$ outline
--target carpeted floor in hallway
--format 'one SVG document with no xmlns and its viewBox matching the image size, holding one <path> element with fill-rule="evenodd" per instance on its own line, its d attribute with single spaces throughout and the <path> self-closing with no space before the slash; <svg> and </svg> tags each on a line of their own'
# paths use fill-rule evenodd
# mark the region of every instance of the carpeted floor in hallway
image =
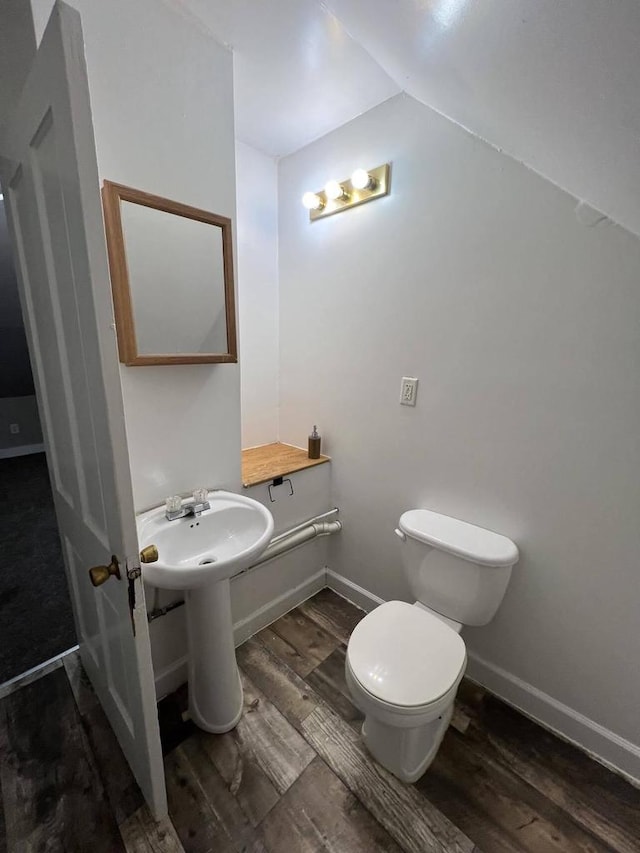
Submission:
<svg viewBox="0 0 640 853">
<path fill-rule="evenodd" d="M 0 460 L 0 684 L 75 645 L 76 637 L 45 455 L 39 453 Z"/>
</svg>

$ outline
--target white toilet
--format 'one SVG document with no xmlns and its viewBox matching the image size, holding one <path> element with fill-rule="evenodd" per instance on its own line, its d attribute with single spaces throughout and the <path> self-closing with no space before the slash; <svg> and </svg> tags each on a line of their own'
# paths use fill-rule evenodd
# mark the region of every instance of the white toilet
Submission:
<svg viewBox="0 0 640 853">
<path fill-rule="evenodd" d="M 349 640 L 346 658 L 346 680 L 354 702 L 365 715 L 362 733 L 366 746 L 377 761 L 404 782 L 414 782 L 424 773 L 434 758 L 451 718 L 457 687 L 463 676 L 467 660 L 465 645 L 459 633 L 463 625 L 482 626 L 491 620 L 502 600 L 514 565 L 518 560 L 518 549 L 510 539 L 468 523 L 427 510 L 418 509 L 403 513 L 396 533 L 401 541 L 403 564 L 416 604 L 390 600 L 373 610 L 356 626 Z"/>
</svg>

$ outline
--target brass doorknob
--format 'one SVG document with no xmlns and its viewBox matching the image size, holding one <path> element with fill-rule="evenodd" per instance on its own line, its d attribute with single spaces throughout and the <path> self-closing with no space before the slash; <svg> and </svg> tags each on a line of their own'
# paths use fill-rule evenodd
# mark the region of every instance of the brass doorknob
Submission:
<svg viewBox="0 0 640 853">
<path fill-rule="evenodd" d="M 147 546 L 140 551 L 140 559 L 142 563 L 152 563 L 158 561 L 159 557 L 158 548 L 152 544 Z"/>
<path fill-rule="evenodd" d="M 121 578 L 120 569 L 118 561 L 115 555 L 112 555 L 110 564 L 106 566 L 104 565 L 96 566 L 89 569 L 90 580 L 94 587 L 98 587 L 108 580 L 111 576 L 115 576 L 119 581 Z"/>
</svg>

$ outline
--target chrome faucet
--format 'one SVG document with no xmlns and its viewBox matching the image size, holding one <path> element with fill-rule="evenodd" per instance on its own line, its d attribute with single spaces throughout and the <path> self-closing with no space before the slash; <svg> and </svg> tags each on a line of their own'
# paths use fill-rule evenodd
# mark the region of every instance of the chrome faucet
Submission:
<svg viewBox="0 0 640 853">
<path fill-rule="evenodd" d="M 208 500 L 208 489 L 196 489 L 193 493 L 193 499 L 185 503 L 182 502 L 182 498 L 178 495 L 166 498 L 166 508 L 165 517 L 170 521 L 190 516 L 197 517 L 204 511 L 210 509 L 210 504 Z"/>
</svg>

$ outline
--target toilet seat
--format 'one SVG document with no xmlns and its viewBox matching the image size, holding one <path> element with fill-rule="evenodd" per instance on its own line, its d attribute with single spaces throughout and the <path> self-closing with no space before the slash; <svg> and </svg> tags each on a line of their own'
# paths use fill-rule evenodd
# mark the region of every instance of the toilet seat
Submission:
<svg viewBox="0 0 640 853">
<path fill-rule="evenodd" d="M 406 602 L 391 601 L 381 605 L 365 617 L 355 628 L 349 640 L 347 652 L 348 669 L 362 690 L 375 702 L 398 714 L 420 714 L 435 704 L 449 701 L 449 694 L 454 693 L 466 667 L 466 647 L 458 633 L 431 613 Z"/>
</svg>

